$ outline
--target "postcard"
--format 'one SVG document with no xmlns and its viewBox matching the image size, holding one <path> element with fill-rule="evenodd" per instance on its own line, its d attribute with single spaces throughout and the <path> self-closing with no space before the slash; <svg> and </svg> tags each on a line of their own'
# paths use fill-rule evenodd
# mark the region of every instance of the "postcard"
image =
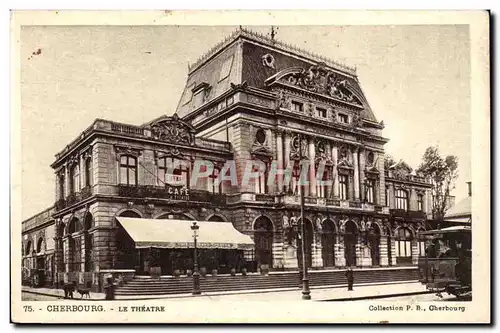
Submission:
<svg viewBox="0 0 500 333">
<path fill-rule="evenodd" d="M 490 123 L 489 12 L 483 11 L 12 11 L 11 16 L 12 145 L 11 150 L 11 321 L 20 323 L 490 323 Z"/>
</svg>

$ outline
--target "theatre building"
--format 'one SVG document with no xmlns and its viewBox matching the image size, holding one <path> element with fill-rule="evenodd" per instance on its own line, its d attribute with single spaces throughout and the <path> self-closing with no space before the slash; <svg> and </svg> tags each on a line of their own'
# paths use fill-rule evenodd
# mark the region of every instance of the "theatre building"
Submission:
<svg viewBox="0 0 500 333">
<path fill-rule="evenodd" d="M 309 161 L 309 182 L 304 188 L 305 261 L 311 269 L 343 268 L 347 265 L 362 267 L 382 267 L 415 264 L 425 245 L 417 237 L 418 230 L 426 229 L 431 205 L 430 184 L 402 162 L 385 169 L 383 123 L 377 119 L 362 91 L 355 69 L 244 29 L 239 29 L 189 67 L 187 81 L 176 110 L 166 110 L 167 114 L 144 124 L 124 124 L 109 120 L 97 119 L 55 157 L 52 167 L 56 175 L 54 206 L 23 223 L 23 270 L 44 269 L 47 281 L 72 281 L 95 286 L 102 282 L 102 274 L 115 270 L 131 275 L 150 275 L 152 271 L 167 275 L 193 268 L 193 240 L 191 226 L 194 220 L 199 226 L 198 246 L 200 267 L 224 273 L 244 268 L 254 272 L 264 265 L 272 271 L 297 270 L 302 254 L 299 237 L 300 209 L 299 158 Z M 210 177 L 191 182 L 193 170 L 207 171 L 196 164 L 200 160 L 210 161 L 214 167 Z M 267 166 L 260 176 L 247 182 L 242 181 L 245 171 L 254 171 L 247 161 L 258 161 Z M 293 170 L 290 181 L 279 175 L 271 185 L 267 181 L 272 165 Z M 225 181 L 219 184 L 215 178 L 228 173 L 233 160 L 238 182 Z"/>
</svg>

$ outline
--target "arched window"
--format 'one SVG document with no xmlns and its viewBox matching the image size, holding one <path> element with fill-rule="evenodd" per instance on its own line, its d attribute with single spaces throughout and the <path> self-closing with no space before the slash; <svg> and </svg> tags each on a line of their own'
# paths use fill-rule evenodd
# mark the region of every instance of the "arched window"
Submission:
<svg viewBox="0 0 500 333">
<path fill-rule="evenodd" d="M 31 241 L 28 241 L 25 248 L 25 253 L 23 253 L 27 256 L 29 256 L 31 253 L 32 245 Z"/>
<path fill-rule="evenodd" d="M 347 221 L 345 226 L 344 241 L 344 247 L 345 247 L 344 251 L 346 266 L 356 266 L 356 246 L 358 239 L 358 229 L 356 225 L 353 221 Z"/>
<path fill-rule="evenodd" d="M 80 169 L 78 165 L 76 165 L 71 169 L 72 185 L 72 193 L 77 193 L 80 189 Z"/>
<path fill-rule="evenodd" d="M 124 155 L 120 157 L 120 184 L 131 185 L 137 185 L 137 160 L 134 156 Z"/>
<path fill-rule="evenodd" d="M 411 232 L 408 228 L 400 228 L 397 230 L 395 246 L 396 244 L 395 252 L 396 256 L 396 260 L 398 264 L 411 264 L 411 259 L 412 255 L 411 246 L 412 240 L 413 238 Z"/>
<path fill-rule="evenodd" d="M 82 230 L 82 226 L 80 222 L 77 218 L 72 218 L 69 223 L 68 228 L 68 243 L 69 255 L 66 261 L 69 265 L 69 272 L 81 272 L 82 256 L 82 234 L 72 235 Z"/>
<path fill-rule="evenodd" d="M 173 185 L 180 185 L 189 188 L 190 173 L 189 162 L 185 160 L 168 157 L 163 157 L 158 160 L 158 180 L 162 186 L 166 184 Z"/>
<path fill-rule="evenodd" d="M 39 238 L 39 239 L 37 243 L 37 247 L 36 252 L 38 253 L 42 252 L 43 248 L 43 238 Z"/>
<path fill-rule="evenodd" d="M 397 189 L 396 191 L 395 189 L 396 208 L 397 209 L 408 211 L 408 192 L 402 189 Z"/>
</svg>

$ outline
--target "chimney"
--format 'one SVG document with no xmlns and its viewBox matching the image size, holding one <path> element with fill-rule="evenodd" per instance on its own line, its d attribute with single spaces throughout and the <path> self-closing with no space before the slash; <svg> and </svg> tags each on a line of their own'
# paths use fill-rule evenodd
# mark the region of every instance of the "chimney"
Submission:
<svg viewBox="0 0 500 333">
<path fill-rule="evenodd" d="M 471 197 L 472 195 L 472 189 L 471 182 L 467 182 L 468 190 L 468 196 Z"/>
</svg>

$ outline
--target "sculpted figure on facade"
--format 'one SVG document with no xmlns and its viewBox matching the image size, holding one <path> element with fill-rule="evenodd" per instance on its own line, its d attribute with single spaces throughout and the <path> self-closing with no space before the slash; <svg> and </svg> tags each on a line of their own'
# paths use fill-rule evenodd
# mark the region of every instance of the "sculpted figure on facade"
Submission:
<svg viewBox="0 0 500 333">
<path fill-rule="evenodd" d="M 194 143 L 194 136 L 193 131 L 188 124 L 181 121 L 175 113 L 173 117 L 156 122 L 151 125 L 151 133 L 154 139 L 170 142 L 182 144 L 190 145 Z"/>
<path fill-rule="evenodd" d="M 292 84 L 304 89 L 317 93 L 323 94 L 341 100 L 359 105 L 361 104 L 351 91 L 347 88 L 348 84 L 347 79 L 340 75 L 329 70 L 322 64 L 310 66 L 308 69 L 303 69 L 299 72 L 290 74 L 288 78 L 288 83 Z"/>
</svg>

